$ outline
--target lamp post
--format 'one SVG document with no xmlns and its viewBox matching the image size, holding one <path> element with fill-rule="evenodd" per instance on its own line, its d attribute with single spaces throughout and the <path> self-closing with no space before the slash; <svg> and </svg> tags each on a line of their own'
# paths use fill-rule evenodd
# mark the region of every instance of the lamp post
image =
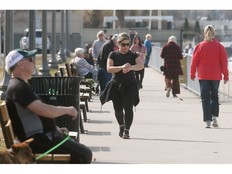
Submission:
<svg viewBox="0 0 232 174">
<path fill-rule="evenodd" d="M 35 43 L 36 31 L 35 33 L 36 25 L 36 14 L 35 10 L 29 10 L 29 50 L 31 50 L 35 49 Z M 36 75 L 34 76 L 38 75 L 36 68 L 36 65 L 34 71 L 33 75 Z"/>
<path fill-rule="evenodd" d="M 47 55 L 47 12 L 46 10 L 42 10 L 42 32 L 43 30 L 42 35 L 42 61 L 41 68 L 38 70 L 40 71 L 42 76 L 51 76 L 50 71 L 49 73 L 50 69 L 48 66 Z"/>
<path fill-rule="evenodd" d="M 58 63 L 61 63 L 66 62 L 66 59 L 64 51 L 64 44 L 65 40 L 64 31 L 64 10 L 61 10 L 61 26 L 60 41 L 60 49 L 58 53 L 57 58 L 56 58 Z"/>
<path fill-rule="evenodd" d="M 183 34 L 184 30 L 182 26 L 180 29 L 180 45 L 182 51 L 183 49 Z"/>
<path fill-rule="evenodd" d="M 70 43 L 69 45 L 70 41 L 70 14 L 69 10 L 66 10 L 66 14 L 65 12 L 66 16 L 66 24 L 65 22 L 66 26 L 65 41 L 65 49 L 66 57 L 70 57 L 70 51 L 71 53 L 70 48 Z"/>
<path fill-rule="evenodd" d="M 6 10 L 5 17 L 5 25 L 4 42 L 4 56 L 10 52 L 14 48 L 13 43 L 14 43 L 13 32 L 14 11 L 15 10 Z M 0 88 L 1 100 L 5 100 L 5 93 L 11 77 L 5 70 L 5 68 L 4 69 L 4 73 L 2 82 L 0 86 Z M 4 61 L 4 65 L 5 67 L 5 62 Z"/>
<path fill-rule="evenodd" d="M 51 61 L 49 63 L 49 67 L 52 69 L 58 69 L 58 66 L 56 58 L 56 10 L 53 10 L 52 13 L 52 30 L 51 45 L 51 49 L 50 47 L 51 53 Z"/>
</svg>

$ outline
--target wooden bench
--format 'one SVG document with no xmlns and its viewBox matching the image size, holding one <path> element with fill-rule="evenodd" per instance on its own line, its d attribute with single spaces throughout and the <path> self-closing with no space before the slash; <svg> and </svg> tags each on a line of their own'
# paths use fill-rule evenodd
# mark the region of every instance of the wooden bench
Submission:
<svg viewBox="0 0 232 174">
<path fill-rule="evenodd" d="M 89 112 L 89 108 L 88 104 L 89 100 L 89 94 L 87 93 L 80 93 L 80 101 L 86 102 L 85 103 L 87 112 Z"/>
<path fill-rule="evenodd" d="M 80 102 L 80 108 L 83 112 L 83 118 L 86 123 L 87 121 L 87 112 L 89 112 L 89 108 L 88 103 L 91 99 L 92 97 L 92 91 L 90 87 L 87 86 L 91 84 L 90 83 L 86 81 L 85 81 L 84 77 L 80 82 L 80 100 L 83 102 Z M 68 76 L 70 77 L 74 77 L 78 76 L 78 72 L 75 65 L 73 63 L 69 64 L 70 63 L 65 63 L 66 71 Z M 84 84 L 81 83 L 85 82 L 84 83 Z"/>
<path fill-rule="evenodd" d="M 3 101 L 0 106 L 0 121 L 3 135 L 6 148 L 10 150 L 11 146 L 19 141 L 15 135 L 14 134 L 13 129 L 9 115 L 6 103 Z M 70 154 L 54 154 L 50 153 L 52 154 L 48 154 L 37 160 L 38 163 L 69 163 L 70 159 Z M 35 154 L 35 157 L 37 157 L 41 155 L 42 154 Z"/>
<path fill-rule="evenodd" d="M 85 102 L 80 102 L 80 110 L 82 110 L 83 116 L 84 121 L 87 122 L 87 111 Z"/>
<path fill-rule="evenodd" d="M 80 92 L 87 93 L 89 93 L 89 102 L 92 97 L 92 89 L 90 87 L 92 84 L 92 82 L 83 78 L 80 82 Z M 78 70 L 75 68 L 77 68 L 73 63 L 69 64 L 70 63 L 65 63 L 66 70 L 67 74 L 67 76 L 72 77 L 79 76 L 78 74 Z"/>
</svg>

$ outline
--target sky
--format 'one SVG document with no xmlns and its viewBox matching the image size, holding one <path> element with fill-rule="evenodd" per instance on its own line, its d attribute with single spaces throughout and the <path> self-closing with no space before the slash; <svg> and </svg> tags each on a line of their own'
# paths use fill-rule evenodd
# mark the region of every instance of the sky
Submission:
<svg viewBox="0 0 232 174">
<path fill-rule="evenodd" d="M 37 9 L 37 10 L 44 9 L 50 10 L 51 9 L 66 9 L 79 10 L 101 9 L 124 10 L 131 10 L 142 9 L 146 10 L 151 9 L 168 10 L 189 9 L 210 10 L 214 10 L 221 9 L 228 10 L 232 9 L 232 3 L 228 3 L 229 0 L 211 1 L 213 0 L 155 0 L 126 0 L 128 1 L 122 0 L 38 0 L 21 0 L 23 1 L 15 0 L 8 0 L 1 4 L 1 9 L 10 9 L 14 10 L 16 9 L 20 10 Z"/>
</svg>

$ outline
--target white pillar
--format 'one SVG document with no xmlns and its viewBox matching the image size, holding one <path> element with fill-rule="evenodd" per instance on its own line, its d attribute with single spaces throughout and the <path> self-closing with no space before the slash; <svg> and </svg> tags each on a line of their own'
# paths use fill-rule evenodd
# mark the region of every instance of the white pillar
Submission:
<svg viewBox="0 0 232 174">
<path fill-rule="evenodd" d="M 162 30 L 162 22 L 161 15 L 162 17 L 161 10 L 158 10 L 158 30 Z"/>
<path fill-rule="evenodd" d="M 152 10 L 150 10 L 149 13 L 149 18 L 150 16 L 149 21 L 149 30 L 151 30 L 151 25 L 152 19 L 151 21 L 152 14 Z"/>
<path fill-rule="evenodd" d="M 113 29 L 115 29 L 115 24 L 116 26 L 115 21 L 117 20 L 114 20 L 116 16 L 116 10 L 113 10 L 113 18 L 114 16 L 113 23 Z"/>
</svg>

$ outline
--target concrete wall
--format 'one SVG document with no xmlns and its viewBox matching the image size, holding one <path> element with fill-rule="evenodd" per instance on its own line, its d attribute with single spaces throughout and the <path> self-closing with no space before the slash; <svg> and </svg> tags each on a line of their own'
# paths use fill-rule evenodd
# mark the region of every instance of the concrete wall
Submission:
<svg viewBox="0 0 232 174">
<path fill-rule="evenodd" d="M 80 32 L 82 33 L 71 33 L 70 36 L 70 50 L 73 51 L 76 47 L 80 47 L 85 48 L 85 44 L 92 44 L 95 39 L 97 38 L 96 36 L 97 32 L 105 29 L 97 28 L 99 29 L 85 28 Z M 159 43 L 160 43 L 161 47 L 164 43 L 166 43 L 169 36 L 174 35 L 177 37 L 178 41 L 179 41 L 180 36 L 180 32 L 177 30 L 161 30 L 163 31 L 156 30 L 140 29 L 136 29 L 143 42 L 146 34 L 149 33 L 153 36 L 152 42 Z M 107 29 L 106 36 L 110 36 L 112 34 L 123 32 L 129 32 L 129 29 L 127 28 L 123 28 L 125 29 Z M 14 42 L 14 44 L 15 48 L 19 48 L 19 43 L 20 39 L 23 35 L 23 33 L 15 33 Z M 56 38 L 56 50 L 59 50 L 60 37 L 60 33 L 58 32 L 57 31 Z M 51 39 L 51 32 L 48 32 L 48 35 Z"/>
</svg>

